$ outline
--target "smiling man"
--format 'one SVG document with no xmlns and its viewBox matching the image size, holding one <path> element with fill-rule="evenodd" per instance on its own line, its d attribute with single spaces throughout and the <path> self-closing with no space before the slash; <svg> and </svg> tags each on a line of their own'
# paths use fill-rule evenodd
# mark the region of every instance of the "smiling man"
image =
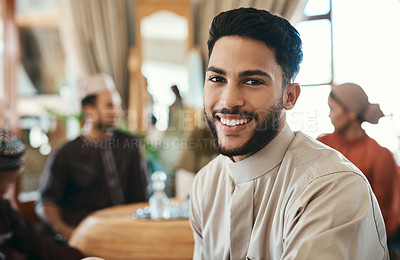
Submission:
<svg viewBox="0 0 400 260">
<path fill-rule="evenodd" d="M 196 175 L 191 196 L 191 212 L 190 221 L 194 234 L 195 245 L 194 259 L 383 259 L 388 259 L 385 228 L 379 206 L 367 180 L 362 173 L 340 154 L 299 132 L 292 132 L 286 122 L 286 111 L 293 108 L 300 94 L 300 85 L 293 82 L 302 60 L 301 40 L 298 33 L 288 21 L 267 11 L 250 8 L 241 8 L 221 13 L 215 17 L 211 26 L 208 44 L 209 58 L 204 87 L 204 104 L 205 116 L 221 155 L 214 159 Z"/>
</svg>

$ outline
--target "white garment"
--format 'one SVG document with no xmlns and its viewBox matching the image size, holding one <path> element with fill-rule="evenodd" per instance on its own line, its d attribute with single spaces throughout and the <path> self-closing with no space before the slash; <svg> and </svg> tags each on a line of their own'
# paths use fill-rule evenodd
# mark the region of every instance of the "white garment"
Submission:
<svg viewBox="0 0 400 260">
<path fill-rule="evenodd" d="M 265 147 L 253 155 L 236 163 L 221 155 L 214 159 L 196 175 L 191 196 L 191 213 L 190 220 L 194 234 L 195 244 L 194 259 L 215 260 L 230 259 L 309 259 L 338 260 L 342 259 L 357 260 L 373 260 L 388 259 L 388 255 L 384 222 L 376 199 L 367 180 L 361 172 L 338 152 L 314 140 L 300 132 L 293 133 L 287 123 L 280 133 Z"/>
</svg>

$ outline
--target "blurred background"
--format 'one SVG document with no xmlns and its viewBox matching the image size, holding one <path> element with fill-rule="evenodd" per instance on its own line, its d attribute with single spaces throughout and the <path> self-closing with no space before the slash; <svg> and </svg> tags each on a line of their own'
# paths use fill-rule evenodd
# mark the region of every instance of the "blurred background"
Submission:
<svg viewBox="0 0 400 260">
<path fill-rule="evenodd" d="M 398 101 L 400 94 L 400 85 L 397 77 L 400 70 L 400 0 L 278 0 L 92 0 L 1 0 L 0 5 L 0 125 L 10 128 L 19 134 L 28 147 L 26 167 L 22 182 L 22 195 L 35 193 L 38 188 L 47 156 L 65 142 L 80 135 L 80 107 L 76 82 L 80 77 L 102 71 L 111 74 L 123 99 L 125 114 L 120 126 L 147 139 L 153 148 L 147 150 L 150 157 L 155 150 L 161 167 L 168 172 L 172 172 L 187 137 L 192 130 L 204 124 L 202 120 L 202 92 L 207 54 L 206 44 L 209 26 L 213 17 L 221 11 L 242 6 L 251 6 L 265 9 L 283 16 L 290 20 L 300 32 L 304 46 L 304 59 L 297 80 L 302 86 L 302 92 L 295 109 L 289 112 L 288 121 L 293 130 L 301 130 L 314 137 L 334 130 L 328 115 L 327 99 L 332 84 L 354 82 L 363 87 L 372 103 L 379 103 L 386 116 L 376 125 L 365 124 L 366 133 L 393 152 L 398 161 L 400 137 L 400 112 Z M 178 125 L 171 126 L 171 105 L 176 103 L 177 97 L 171 89 L 174 84 L 178 87 L 182 105 Z"/>
</svg>

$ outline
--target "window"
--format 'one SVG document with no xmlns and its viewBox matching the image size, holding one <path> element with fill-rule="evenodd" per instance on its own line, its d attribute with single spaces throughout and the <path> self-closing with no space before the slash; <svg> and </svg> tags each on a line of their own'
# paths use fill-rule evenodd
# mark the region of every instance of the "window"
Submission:
<svg viewBox="0 0 400 260">
<path fill-rule="evenodd" d="M 301 69 L 296 81 L 302 85 L 302 92 L 298 101 L 294 109 L 288 112 L 288 122 L 293 130 L 300 130 L 315 138 L 322 133 L 333 132 L 333 127 L 328 116 L 329 110 L 327 103 L 328 96 L 331 88 L 330 85 L 333 79 L 332 35 L 331 12 L 331 5 L 330 0 L 309 0 L 304 11 L 305 19 L 296 25 L 296 27 L 300 34 L 303 42 L 303 49 L 304 59 L 301 65 Z"/>
<path fill-rule="evenodd" d="M 395 153 L 399 153 L 400 129 L 400 110 L 396 106 L 400 92 L 400 88 L 397 77 L 400 66 L 400 36 L 397 32 L 400 27 L 400 2 L 396 0 L 383 0 L 378 3 L 374 1 L 354 0 L 350 1 L 330 0 L 309 0 L 304 12 L 306 18 L 296 25 L 302 37 L 304 47 L 304 60 L 297 81 L 303 86 L 299 101 L 294 110 L 290 112 L 289 122 L 294 129 L 303 131 L 314 137 L 326 132 L 332 132 L 333 128 L 328 117 L 327 97 L 330 90 L 330 83 L 338 84 L 346 82 L 353 82 L 360 85 L 368 95 L 371 103 L 379 103 L 386 117 L 382 118 L 376 126 L 368 123 L 362 124 L 367 134 L 376 140 L 383 146 Z M 299 120 L 301 114 L 304 121 Z M 310 120 L 314 115 L 315 119 Z"/>
<path fill-rule="evenodd" d="M 302 83 L 302 85 L 310 85 L 331 84 L 333 75 L 332 58 L 332 29 L 330 5 L 330 0 L 309 0 L 305 8 L 304 13 L 306 17 L 303 21 L 297 24 L 296 27 L 300 34 L 303 41 L 303 47 L 304 59 L 301 65 L 301 70 L 297 78 L 298 81 Z"/>
<path fill-rule="evenodd" d="M 153 112 L 158 121 L 156 125 L 159 130 L 166 130 L 168 126 L 168 116 L 169 106 L 174 102 L 175 97 L 170 88 L 173 85 L 177 85 L 182 96 L 185 99 L 188 89 L 188 72 L 185 66 L 185 50 L 188 34 L 188 24 L 186 18 L 168 11 L 159 11 L 143 19 L 141 23 L 141 29 L 143 41 L 143 54 L 144 58 L 142 66 L 142 73 L 147 79 L 149 92 L 152 96 L 154 100 Z"/>
</svg>

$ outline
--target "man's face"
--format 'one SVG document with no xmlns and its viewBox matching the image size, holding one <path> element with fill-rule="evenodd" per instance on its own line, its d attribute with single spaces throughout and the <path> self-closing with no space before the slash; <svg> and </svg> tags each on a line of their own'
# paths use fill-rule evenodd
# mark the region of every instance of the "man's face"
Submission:
<svg viewBox="0 0 400 260">
<path fill-rule="evenodd" d="M 204 94 L 204 107 L 206 119 L 213 134 L 220 152 L 228 156 L 232 156 L 235 161 L 242 160 L 266 145 L 277 132 L 282 123 L 283 106 L 282 89 L 282 68 L 277 64 L 274 52 L 262 42 L 248 38 L 236 36 L 228 36 L 220 39 L 216 42 L 210 57 L 205 79 Z"/>
<path fill-rule="evenodd" d="M 121 99 L 119 94 L 115 91 L 109 92 L 111 91 L 107 91 L 101 93 L 97 95 L 96 102 L 94 109 L 94 113 L 93 113 L 96 127 L 102 130 L 106 130 L 111 128 L 111 129 L 116 127 L 120 119 L 122 110 L 121 107 Z"/>
</svg>

